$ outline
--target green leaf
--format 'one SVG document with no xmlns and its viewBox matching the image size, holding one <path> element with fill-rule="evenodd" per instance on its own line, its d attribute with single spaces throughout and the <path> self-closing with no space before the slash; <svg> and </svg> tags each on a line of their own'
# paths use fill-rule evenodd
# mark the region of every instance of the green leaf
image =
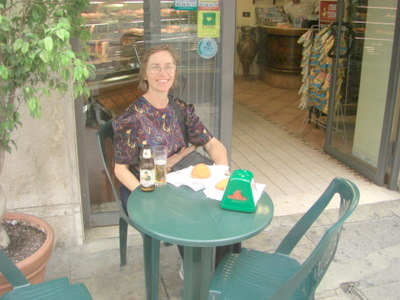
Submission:
<svg viewBox="0 0 400 300">
<path fill-rule="evenodd" d="M 80 81 L 82 78 L 83 72 L 81 67 L 80 66 L 76 66 L 74 70 L 74 80 L 76 80 Z"/>
<path fill-rule="evenodd" d="M 40 52 L 39 56 L 43 62 L 48 63 L 49 61 L 49 57 L 48 52 L 44 50 L 45 51 Z"/>
<path fill-rule="evenodd" d="M 69 57 L 65 55 L 61 55 L 61 60 L 60 58 L 62 66 L 66 66 L 70 61 L 70 58 Z"/>
<path fill-rule="evenodd" d="M 30 110 L 31 114 L 36 110 L 37 106 L 37 98 L 33 97 L 29 99 L 28 99 L 27 103 Z"/>
<path fill-rule="evenodd" d="M 33 60 L 36 56 L 37 52 L 31 51 L 28 53 L 29 58 L 31 58 Z"/>
<path fill-rule="evenodd" d="M 4 79 L 5 80 L 7 80 L 9 76 L 9 73 L 7 67 L 4 65 L 0 65 L 0 77 Z"/>
<path fill-rule="evenodd" d="M 24 54 L 26 54 L 28 52 L 30 44 L 29 46 L 29 43 L 24 41 L 21 48 L 21 52 Z"/>
<path fill-rule="evenodd" d="M 30 115 L 33 117 L 41 117 L 41 112 L 40 101 L 38 97 L 30 97 L 32 98 L 28 99 L 27 104 L 30 110 Z"/>
<path fill-rule="evenodd" d="M 71 50 L 68 49 L 64 51 L 64 54 L 71 58 L 75 58 L 76 57 L 74 52 Z"/>
<path fill-rule="evenodd" d="M 53 48 L 53 39 L 50 37 L 46 37 L 44 40 L 45 49 L 49 52 L 51 52 Z"/>
<path fill-rule="evenodd" d="M 9 22 L 0 22 L 0 30 L 5 32 L 9 32 L 10 31 L 10 27 L 8 23 Z"/>
<path fill-rule="evenodd" d="M 84 67 L 86 68 L 83 68 L 83 71 L 84 79 L 87 79 L 89 76 L 90 75 L 89 72 L 88 68 Z"/>
<path fill-rule="evenodd" d="M 58 23 L 57 26 L 59 28 L 63 28 L 70 31 L 71 27 L 69 20 L 66 18 L 60 18 Z"/>
<path fill-rule="evenodd" d="M 17 50 L 21 49 L 23 42 L 23 40 L 21 39 L 16 39 L 14 43 L 13 44 L 13 50 L 15 51 L 19 51 Z"/>
<path fill-rule="evenodd" d="M 58 29 L 56 32 L 56 34 L 62 41 L 69 40 L 70 36 L 69 32 L 67 30 L 63 29 Z"/>
</svg>

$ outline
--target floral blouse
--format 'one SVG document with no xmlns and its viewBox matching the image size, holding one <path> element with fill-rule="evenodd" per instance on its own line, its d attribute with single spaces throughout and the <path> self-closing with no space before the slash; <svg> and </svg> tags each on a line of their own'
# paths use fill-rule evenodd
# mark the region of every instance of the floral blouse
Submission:
<svg viewBox="0 0 400 300">
<path fill-rule="evenodd" d="M 139 163 L 142 146 L 146 144 L 151 146 L 165 144 L 168 148 L 168 156 L 175 154 L 185 147 L 185 143 L 180 128 L 178 118 L 170 101 L 176 101 L 182 110 L 188 131 L 189 142 L 194 145 L 202 146 L 211 140 L 213 136 L 210 131 L 206 128 L 195 113 L 194 106 L 172 96 L 169 96 L 169 103 L 164 109 L 158 109 L 151 105 L 144 97 L 140 97 L 133 102 L 124 112 L 113 120 L 114 142 L 114 155 L 115 163 L 129 165 L 132 172 L 137 176 L 139 172 Z"/>
</svg>

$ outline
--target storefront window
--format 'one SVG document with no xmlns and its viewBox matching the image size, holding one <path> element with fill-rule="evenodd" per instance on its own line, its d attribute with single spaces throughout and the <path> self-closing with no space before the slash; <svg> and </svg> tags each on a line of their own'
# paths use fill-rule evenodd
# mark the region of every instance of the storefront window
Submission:
<svg viewBox="0 0 400 300">
<path fill-rule="evenodd" d="M 117 210 L 117 206 L 114 202 L 109 184 L 103 170 L 96 141 L 96 131 L 106 121 L 120 114 L 138 97 L 142 94 L 138 89 L 138 75 L 141 56 L 147 47 L 154 44 L 163 43 L 168 43 L 174 47 L 181 59 L 178 67 L 180 86 L 172 92 L 183 100 L 195 104 L 197 114 L 205 124 L 215 135 L 219 137 L 220 93 L 220 54 L 205 58 L 199 55 L 198 46 L 202 40 L 198 34 L 198 12 L 194 10 L 188 10 L 174 9 L 175 1 L 104 1 L 90 1 L 89 10 L 83 14 L 87 22 L 86 29 L 92 33 L 93 40 L 88 44 L 91 60 L 96 68 L 96 76 L 88 82 L 91 92 L 91 96 L 84 100 L 85 114 L 85 124 L 84 133 L 87 173 L 89 189 L 90 207 L 90 214 L 102 213 Z M 215 38 L 216 43 L 220 43 L 219 38 Z"/>
</svg>

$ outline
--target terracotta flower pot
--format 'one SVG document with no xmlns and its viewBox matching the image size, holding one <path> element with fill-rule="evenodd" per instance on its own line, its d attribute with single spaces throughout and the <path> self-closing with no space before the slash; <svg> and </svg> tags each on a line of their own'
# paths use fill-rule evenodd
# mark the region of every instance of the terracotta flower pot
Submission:
<svg viewBox="0 0 400 300">
<path fill-rule="evenodd" d="M 28 222 L 32 223 L 32 225 L 43 229 L 46 235 L 46 239 L 41 248 L 40 248 L 33 254 L 29 257 L 21 261 L 16 264 L 28 280 L 30 282 L 33 284 L 39 283 L 44 281 L 45 271 L 46 266 L 51 256 L 53 248 L 54 242 L 54 233 L 52 227 L 48 223 L 37 217 L 31 215 L 20 213 L 5 213 L 3 216 L 3 220 L 24 220 Z M 0 296 L 13 288 L 11 286 L 1 273 L 0 275 Z"/>
</svg>

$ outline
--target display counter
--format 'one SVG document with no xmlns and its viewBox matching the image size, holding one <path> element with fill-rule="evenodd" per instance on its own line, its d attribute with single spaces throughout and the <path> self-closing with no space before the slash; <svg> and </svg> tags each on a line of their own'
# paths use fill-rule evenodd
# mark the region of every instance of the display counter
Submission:
<svg viewBox="0 0 400 300">
<path fill-rule="evenodd" d="M 260 66 L 260 76 L 263 81 L 274 87 L 290 89 L 298 89 L 301 85 L 301 69 L 300 65 L 302 58 L 302 44 L 298 44 L 298 40 L 303 34 L 309 30 L 308 28 L 288 28 L 272 26 L 259 25 L 259 54 L 258 63 Z"/>
</svg>

